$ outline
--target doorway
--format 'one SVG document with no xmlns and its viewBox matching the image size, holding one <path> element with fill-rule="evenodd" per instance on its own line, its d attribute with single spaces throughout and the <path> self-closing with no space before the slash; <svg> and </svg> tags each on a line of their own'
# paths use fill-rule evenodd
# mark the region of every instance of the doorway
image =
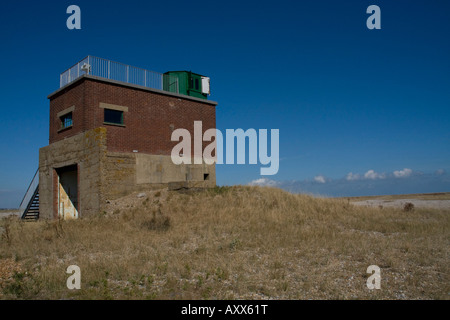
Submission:
<svg viewBox="0 0 450 320">
<path fill-rule="evenodd" d="M 68 219 L 78 219 L 78 170 L 77 165 L 72 165 L 62 168 L 56 169 L 58 176 L 58 218 L 65 220 Z"/>
</svg>

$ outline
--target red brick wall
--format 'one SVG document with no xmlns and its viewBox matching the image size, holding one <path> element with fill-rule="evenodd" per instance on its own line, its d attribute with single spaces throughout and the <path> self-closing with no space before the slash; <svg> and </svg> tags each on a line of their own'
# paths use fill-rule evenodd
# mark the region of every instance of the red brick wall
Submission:
<svg viewBox="0 0 450 320">
<path fill-rule="evenodd" d="M 50 99 L 49 143 L 52 143 L 74 135 L 83 131 L 84 116 L 83 113 L 85 87 L 83 82 L 78 82 L 71 86 Z M 73 113 L 73 126 L 64 130 L 60 131 L 61 127 L 61 123 L 57 114 L 62 111 L 75 105 L 75 109 Z"/>
<path fill-rule="evenodd" d="M 96 80 L 85 78 L 64 92 L 58 93 L 50 98 L 50 143 L 54 142 L 81 132 L 100 127 L 107 127 L 107 145 L 108 151 L 117 152 L 132 152 L 137 149 L 140 153 L 170 155 L 172 148 L 179 142 L 171 142 L 172 124 L 174 129 L 183 128 L 190 130 L 193 140 L 193 129 L 194 121 L 203 121 L 203 131 L 216 126 L 215 113 L 215 105 L 170 96 Z M 105 110 L 99 107 L 100 102 L 128 107 L 128 112 L 124 112 L 124 127 L 103 124 Z M 73 127 L 59 132 L 60 124 L 55 114 L 75 104 L 75 110 L 73 114 Z M 203 142 L 204 147 L 211 142 Z M 193 141 L 191 149 L 193 154 L 194 145 Z"/>
</svg>

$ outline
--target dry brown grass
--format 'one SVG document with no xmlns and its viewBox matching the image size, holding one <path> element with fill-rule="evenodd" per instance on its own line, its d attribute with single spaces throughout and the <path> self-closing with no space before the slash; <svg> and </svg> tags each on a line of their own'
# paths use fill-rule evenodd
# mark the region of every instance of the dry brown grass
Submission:
<svg viewBox="0 0 450 320">
<path fill-rule="evenodd" d="M 181 193 L 164 190 L 147 192 L 147 197 L 139 198 L 134 194 L 110 203 L 107 211 L 99 217 L 72 221 L 40 221 L 36 223 L 9 222 L 9 241 L 2 240 L 0 248 L 0 269 L 5 258 L 20 265 L 20 269 L 3 284 L 0 291 L 3 298 L 44 299 L 337 299 L 448 299 L 450 290 L 449 282 L 449 211 L 426 209 L 418 209 L 408 212 L 398 209 L 353 207 L 346 199 L 319 199 L 303 195 L 294 195 L 276 188 L 242 187 L 218 187 L 204 192 Z M 81 268 L 81 290 L 67 290 L 65 269 L 73 263 Z M 378 265 L 381 269 L 381 290 L 369 290 L 366 286 L 368 265 Z"/>
</svg>

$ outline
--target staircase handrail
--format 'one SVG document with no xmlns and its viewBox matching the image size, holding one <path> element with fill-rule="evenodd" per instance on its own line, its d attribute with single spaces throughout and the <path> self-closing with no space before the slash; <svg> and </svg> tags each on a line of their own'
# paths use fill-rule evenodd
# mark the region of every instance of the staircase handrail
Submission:
<svg viewBox="0 0 450 320">
<path fill-rule="evenodd" d="M 27 208 L 29 203 L 32 199 L 39 184 L 39 170 L 38 168 L 25 194 L 20 204 L 19 209 L 22 213 L 22 215 Z"/>
</svg>

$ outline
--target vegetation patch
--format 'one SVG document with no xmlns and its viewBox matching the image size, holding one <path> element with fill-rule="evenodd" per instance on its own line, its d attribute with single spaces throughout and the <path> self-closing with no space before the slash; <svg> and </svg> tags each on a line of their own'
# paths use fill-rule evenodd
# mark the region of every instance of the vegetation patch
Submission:
<svg viewBox="0 0 450 320">
<path fill-rule="evenodd" d="M 66 221 L 53 221 L 23 222 L 18 219 L 0 219 L 0 298 L 5 299 L 448 299 L 449 283 L 450 211 L 445 209 L 360 207 L 354 205 L 347 199 L 326 199 L 293 194 L 274 188 L 236 186 L 232 187 L 217 187 L 210 190 L 185 193 L 166 190 L 147 190 L 145 198 L 132 194 L 109 202 L 103 213 L 94 218 Z M 69 275 L 65 272 L 70 265 L 78 265 L 81 271 L 81 290 L 68 290 L 66 284 Z M 369 290 L 365 284 L 369 276 L 367 269 L 371 264 L 381 267 L 381 290 Z"/>
</svg>

